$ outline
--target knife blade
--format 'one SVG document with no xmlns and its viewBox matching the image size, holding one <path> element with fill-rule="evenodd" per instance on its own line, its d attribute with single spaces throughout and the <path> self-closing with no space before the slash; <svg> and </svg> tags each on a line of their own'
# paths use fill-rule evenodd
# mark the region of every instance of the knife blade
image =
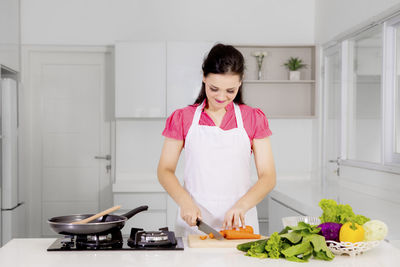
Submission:
<svg viewBox="0 0 400 267">
<path fill-rule="evenodd" d="M 196 224 L 199 230 L 203 232 L 208 235 L 211 233 L 213 233 L 215 239 L 220 240 L 224 240 L 225 238 L 216 230 L 202 221 L 198 219 L 197 218 Z"/>
</svg>

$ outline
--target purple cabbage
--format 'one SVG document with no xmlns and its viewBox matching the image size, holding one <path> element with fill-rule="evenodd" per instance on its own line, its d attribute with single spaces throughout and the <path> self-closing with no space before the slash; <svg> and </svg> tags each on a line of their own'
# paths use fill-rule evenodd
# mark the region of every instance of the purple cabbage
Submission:
<svg viewBox="0 0 400 267">
<path fill-rule="evenodd" d="M 340 229 L 342 226 L 343 225 L 339 223 L 329 222 L 325 222 L 327 223 L 323 223 L 318 226 L 322 230 L 318 233 L 326 238 L 324 239 L 327 240 L 332 240 L 338 242 L 339 242 L 339 235 Z"/>
</svg>

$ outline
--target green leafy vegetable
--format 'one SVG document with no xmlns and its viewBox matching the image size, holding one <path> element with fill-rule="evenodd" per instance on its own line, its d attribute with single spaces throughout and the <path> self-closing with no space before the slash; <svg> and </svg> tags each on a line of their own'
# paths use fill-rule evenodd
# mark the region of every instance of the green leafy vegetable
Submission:
<svg viewBox="0 0 400 267">
<path fill-rule="evenodd" d="M 317 233 L 321 232 L 319 227 L 302 222 L 299 222 L 297 226 L 291 227 L 287 227 L 279 233 L 275 232 L 271 235 L 269 239 L 264 240 L 260 240 L 256 242 L 250 242 L 238 245 L 239 250 L 249 247 L 245 255 L 248 256 L 260 258 L 270 258 L 277 259 L 281 257 L 285 258 L 286 260 L 298 262 L 306 262 L 313 256 L 317 259 L 330 261 L 335 257 L 326 245 L 325 238 Z M 265 247 L 261 247 L 264 241 Z"/>
<path fill-rule="evenodd" d="M 313 247 L 312 247 L 310 242 L 308 240 L 307 242 L 303 242 L 296 245 L 292 246 L 287 249 L 282 251 L 282 254 L 286 256 L 287 257 L 296 256 L 294 255 L 305 254 L 303 253 L 309 254 L 313 252 Z"/>
<path fill-rule="evenodd" d="M 306 262 L 313 254 L 315 258 L 325 260 L 332 260 L 334 256 L 326 245 L 324 236 L 318 235 L 320 228 L 314 225 L 310 225 L 303 222 L 299 222 L 297 226 L 291 227 L 292 231 L 288 233 L 280 235 L 284 241 L 286 245 L 288 241 L 293 245 L 287 246 L 281 252 L 287 260 L 299 262 Z"/>
<path fill-rule="evenodd" d="M 364 216 L 360 215 L 355 215 L 350 205 L 346 204 L 347 205 L 341 204 L 337 204 L 337 202 L 331 199 L 323 199 L 318 203 L 324 213 L 320 217 L 321 223 L 330 222 L 338 223 L 343 224 L 347 222 L 352 222 L 361 225 L 370 220 L 370 219 Z"/>
<path fill-rule="evenodd" d="M 244 244 L 250 244 L 250 249 L 248 249 L 246 254 L 244 255 L 248 256 L 260 258 L 268 258 L 268 255 L 265 249 L 265 247 L 267 243 L 267 239 L 263 240 L 260 240 L 252 242 L 246 243 Z M 258 242 L 258 241 L 262 241 L 263 242 Z M 239 248 L 239 245 L 238 246 Z"/>
<path fill-rule="evenodd" d="M 286 239 L 291 242 L 289 243 L 295 244 L 299 242 L 302 238 L 303 237 L 301 233 L 297 231 L 291 231 L 291 232 L 284 234 L 281 235 L 282 238 L 286 238 Z"/>
<path fill-rule="evenodd" d="M 246 252 L 250 249 L 252 245 L 256 244 L 260 244 L 260 246 L 265 247 L 266 243 L 268 239 L 260 239 L 262 240 L 253 241 L 240 244 L 237 245 L 237 249 L 241 251 Z"/>
<path fill-rule="evenodd" d="M 277 232 L 274 232 L 270 237 L 266 244 L 265 249 L 267 251 L 270 258 L 278 259 L 281 253 L 280 254 L 282 243 L 281 238 Z"/>
<path fill-rule="evenodd" d="M 268 255 L 265 250 L 265 246 L 261 246 L 258 244 L 253 244 L 250 249 L 249 249 L 245 255 L 248 256 L 260 258 L 268 258 Z"/>
<path fill-rule="evenodd" d="M 319 235 L 312 235 L 307 238 L 309 240 L 313 247 L 314 253 L 314 257 L 317 259 L 325 260 L 329 261 L 334 259 L 334 255 L 333 254 L 328 247 L 327 247 L 325 238 L 323 236 Z"/>
<path fill-rule="evenodd" d="M 365 224 L 368 221 L 370 221 L 370 219 L 362 215 L 356 215 L 354 219 L 353 218 L 353 222 L 358 224 L 361 225 Z"/>
</svg>

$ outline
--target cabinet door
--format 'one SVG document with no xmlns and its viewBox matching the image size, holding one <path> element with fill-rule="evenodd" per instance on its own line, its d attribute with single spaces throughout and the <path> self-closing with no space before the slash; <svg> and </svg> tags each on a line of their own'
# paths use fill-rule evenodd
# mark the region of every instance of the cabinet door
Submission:
<svg viewBox="0 0 400 267">
<path fill-rule="evenodd" d="M 0 3 L 0 65 L 3 65 L 15 71 L 19 71 L 19 64 L 20 42 L 20 30 L 19 7 L 19 0 L 1 0 Z"/>
<path fill-rule="evenodd" d="M 155 118 L 165 117 L 166 113 L 166 46 L 165 42 L 133 42 L 118 42 L 115 46 L 115 69 L 116 101 L 115 114 L 117 118 L 136 118 L 140 117 Z"/>
<path fill-rule="evenodd" d="M 194 103 L 195 100 L 200 91 L 202 80 L 202 64 L 205 57 L 213 45 L 213 42 L 167 42 L 167 114 L 168 116 L 175 110 Z"/>
<path fill-rule="evenodd" d="M 285 205 L 278 201 L 273 198 L 269 198 L 268 202 L 269 206 L 269 212 L 268 219 L 269 217 L 268 231 L 270 235 L 274 232 L 280 232 L 283 228 L 282 219 L 283 217 L 294 216 L 305 216 L 302 213 L 290 207 Z"/>
</svg>

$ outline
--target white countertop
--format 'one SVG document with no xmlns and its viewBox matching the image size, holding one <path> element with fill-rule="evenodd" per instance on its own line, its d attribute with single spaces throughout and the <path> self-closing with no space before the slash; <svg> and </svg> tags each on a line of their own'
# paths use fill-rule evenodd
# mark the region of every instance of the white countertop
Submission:
<svg viewBox="0 0 400 267">
<path fill-rule="evenodd" d="M 95 266 L 100 267 L 104 266 L 127 267 L 139 266 L 143 267 L 148 266 L 154 267 L 158 266 L 167 267 L 192 266 L 206 267 L 213 266 L 225 267 L 262 266 L 302 266 L 302 263 L 298 263 L 287 261 L 283 259 L 262 259 L 247 257 L 243 255 L 244 253 L 239 251 L 234 248 L 214 248 L 210 249 L 198 248 L 188 248 L 185 240 L 185 251 L 90 251 L 68 252 L 49 252 L 45 249 L 56 239 L 39 239 L 32 238 L 28 239 L 14 239 L 0 249 L 0 266 L 5 267 L 29 267 L 33 266 L 48 267 Z M 368 267 L 385 266 L 389 267 L 396 266 L 396 262 L 400 261 L 400 250 L 386 242 L 382 242 L 379 246 L 361 255 L 353 257 L 345 256 L 336 256 L 334 260 L 330 262 L 315 260 L 310 260 L 307 266 L 347 266 L 352 267 L 357 266 Z"/>
<path fill-rule="evenodd" d="M 391 240 L 400 240 L 400 231 L 397 229 L 400 222 L 400 212 L 393 212 L 399 210 L 400 206 L 398 204 L 385 200 L 374 197 L 368 194 L 362 194 L 358 192 L 342 186 L 337 186 L 333 190 L 329 190 L 335 185 L 327 185 L 327 189 L 324 193 L 321 185 L 312 180 L 302 179 L 284 180 L 278 181 L 277 185 L 269 195 L 272 198 L 306 215 L 317 216 L 321 215 L 322 211 L 318 205 L 319 201 L 324 198 L 335 198 L 334 196 L 330 196 L 331 192 L 340 192 L 339 198 L 342 204 L 349 204 L 353 207 L 353 211 L 357 214 L 361 214 L 373 219 L 378 219 L 384 221 L 388 226 L 389 230 L 387 238 Z"/>
<path fill-rule="evenodd" d="M 318 204 L 321 199 L 324 198 L 322 193 L 321 186 L 309 179 L 302 179 L 298 180 L 282 180 L 278 181 L 276 187 L 269 194 L 270 197 L 275 199 L 296 210 L 306 215 L 315 216 L 319 216 L 322 212 Z"/>
</svg>

